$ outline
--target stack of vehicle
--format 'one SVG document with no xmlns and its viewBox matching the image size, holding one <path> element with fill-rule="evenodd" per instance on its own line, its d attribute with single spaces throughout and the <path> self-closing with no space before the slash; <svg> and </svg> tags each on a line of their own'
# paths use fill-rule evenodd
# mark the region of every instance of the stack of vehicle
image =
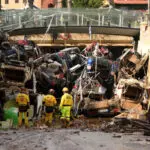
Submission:
<svg viewBox="0 0 150 150">
<path fill-rule="evenodd" d="M 17 42 L 10 41 L 2 35 L 1 37 L 0 50 L 1 53 L 0 58 L 1 83 L 0 84 L 1 85 L 0 89 L 5 97 L 8 89 L 15 86 L 20 87 L 24 86 L 29 89 L 31 98 L 31 104 L 35 105 L 35 109 L 40 108 L 37 100 L 38 93 L 43 94 L 47 93 L 50 88 L 56 89 L 58 99 L 62 95 L 61 91 L 64 86 L 68 86 L 71 89 L 74 82 L 80 74 L 85 64 L 85 58 L 80 53 L 79 48 L 75 47 L 62 50 L 56 53 L 45 53 L 47 54 L 42 53 L 40 49 L 33 41 L 26 40 L 20 40 Z M 3 101 L 7 98 L 1 98 L 1 104 L 3 105 Z M 33 112 L 38 112 L 37 109 Z"/>
<path fill-rule="evenodd" d="M 113 61 L 108 58 L 101 56 L 96 57 L 92 55 L 87 60 L 87 64 L 80 76 L 77 80 L 72 92 L 74 96 L 76 114 L 80 112 L 84 113 L 86 116 L 109 115 L 116 115 L 120 113 L 122 114 L 116 117 L 130 117 L 136 119 L 142 118 L 146 119 L 144 112 L 148 108 L 143 106 L 148 104 L 149 90 L 149 82 L 150 84 L 149 75 L 149 54 L 142 56 L 136 52 L 131 49 L 125 49 L 124 52 L 117 60 Z"/>
<path fill-rule="evenodd" d="M 87 116 L 108 115 L 116 115 L 125 110 L 130 110 L 140 104 L 142 111 L 142 105 L 143 99 L 148 99 L 149 92 L 148 90 L 150 81 L 149 78 L 149 54 L 142 56 L 128 48 L 117 60 L 113 60 L 113 55 L 107 48 L 103 47 L 99 49 L 99 45 L 96 43 L 89 48 L 83 50 L 87 52 L 82 53 L 78 47 L 66 48 L 55 53 L 42 53 L 40 49 L 33 41 L 26 40 L 21 40 L 17 42 L 9 41 L 7 40 L 6 36 L 1 33 L 0 40 L 0 59 L 1 81 L 1 87 L 0 91 L 6 91 L 11 86 L 19 87 L 24 86 L 30 90 L 31 104 L 34 105 L 34 115 L 37 115 L 38 109 L 40 109 L 41 102 L 37 98 L 39 93 L 44 95 L 51 87 L 57 91 L 57 99 L 62 95 L 61 91 L 64 86 L 68 86 L 71 92 L 72 89 L 72 94 L 74 98 L 74 110 L 75 114 L 83 113 Z M 3 105 L 2 99 L 1 104 Z"/>
</svg>

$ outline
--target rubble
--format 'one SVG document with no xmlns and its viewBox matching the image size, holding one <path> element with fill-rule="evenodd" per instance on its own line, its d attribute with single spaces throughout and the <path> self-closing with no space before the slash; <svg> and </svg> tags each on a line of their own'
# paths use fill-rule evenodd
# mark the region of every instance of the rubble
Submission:
<svg viewBox="0 0 150 150">
<path fill-rule="evenodd" d="M 110 100 L 105 97 L 105 93 L 100 93 L 99 89 L 103 86 L 108 90 L 106 85 L 98 78 L 99 75 L 104 73 L 103 66 L 98 71 L 98 63 L 92 68 L 95 68 L 88 73 L 88 68 L 83 70 L 83 72 L 76 82 L 74 87 L 75 87 L 72 91 L 74 95 L 75 101 L 75 106 L 77 111 L 81 112 L 88 117 L 95 116 L 97 114 L 102 115 L 107 114 L 111 115 L 111 110 L 114 110 L 116 116 L 115 116 L 114 120 L 125 120 L 129 123 L 125 129 L 122 125 L 120 126 L 112 126 L 107 123 L 103 125 L 101 129 L 112 131 L 126 131 L 126 129 L 130 131 L 135 131 L 138 129 L 137 122 L 142 120 L 147 122 L 146 110 L 147 112 L 147 107 L 142 107 L 148 104 L 149 93 L 148 88 L 149 90 L 149 72 L 150 74 L 149 67 L 149 54 L 144 55 L 142 58 L 139 53 L 135 52 L 128 48 L 123 55 L 118 58 L 119 67 L 117 71 L 118 75 L 117 79 L 115 83 L 114 92 L 114 96 Z M 103 61 L 106 59 L 101 57 L 101 58 L 97 57 L 95 61 L 101 60 Z M 141 130 L 145 129 L 141 125 Z M 109 83 L 108 79 L 106 83 Z M 113 109 L 109 109 L 113 106 Z M 136 119 L 136 124 L 134 123 Z M 102 61 L 100 64 L 102 65 Z M 116 114 L 121 113 L 118 115 Z"/>
<path fill-rule="evenodd" d="M 31 103 L 34 107 L 34 116 L 40 116 L 40 110 L 42 95 L 40 94 L 46 94 L 50 87 L 57 91 L 57 96 L 59 99 L 62 93 L 61 90 L 64 86 L 68 86 L 71 90 L 72 84 L 80 74 L 81 71 L 85 64 L 84 63 L 85 58 L 79 54 L 79 48 L 75 47 L 65 49 L 59 52 L 53 53 L 42 53 L 40 49 L 33 41 L 26 40 L 20 40 L 16 43 L 12 41 L 8 41 L 8 39 L 2 39 L 0 46 L 1 48 L 0 53 L 0 69 L 1 73 L 0 88 L 1 94 L 3 94 L 1 99 L 0 104 L 4 105 L 6 101 L 8 88 L 15 96 L 19 91 L 19 87 L 24 86 L 29 89 L 29 94 Z"/>
<path fill-rule="evenodd" d="M 113 56 L 107 48 L 103 47 L 99 48 L 99 43 L 93 43 L 90 47 L 83 50 L 83 55 L 78 47 L 66 48 L 54 53 L 42 53 L 38 46 L 34 42 L 26 40 L 21 40 L 16 43 L 5 41 L 1 41 L 1 63 L 0 70 L 2 74 L 1 83 L 1 91 L 4 91 L 2 98 L 6 97 L 8 88 L 14 95 L 19 91 L 19 87 L 24 86 L 28 88 L 33 109 L 31 117 L 32 120 L 35 116 L 39 119 L 41 115 L 42 98 L 43 94 L 47 93 L 48 89 L 51 88 L 56 89 L 58 101 L 61 95 L 61 91 L 64 86 L 68 86 L 71 91 L 72 88 L 72 93 L 74 97 L 74 115 L 82 114 L 87 117 L 104 116 L 114 116 L 114 123 L 109 121 L 101 120 L 93 123 L 86 118 L 82 117 L 73 121 L 71 127 L 96 131 L 100 130 L 108 132 L 115 131 L 125 132 L 127 130 L 136 130 L 137 123 L 137 120 L 141 120 L 146 121 L 147 119 L 145 111 L 148 109 L 142 106 L 147 105 L 147 103 L 149 96 L 149 62 L 149 54 L 147 54 L 143 57 L 136 52 L 130 49 L 126 50 L 117 60 L 112 60 Z M 121 125 L 116 125 L 116 120 L 118 123 L 118 120 L 125 120 L 129 123 L 126 128 Z M 48 127 L 38 124 L 39 129 L 44 129 Z"/>
</svg>

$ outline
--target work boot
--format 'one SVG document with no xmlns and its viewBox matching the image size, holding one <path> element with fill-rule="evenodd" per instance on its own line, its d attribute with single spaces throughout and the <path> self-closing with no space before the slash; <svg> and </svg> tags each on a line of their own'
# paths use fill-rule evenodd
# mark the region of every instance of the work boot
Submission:
<svg viewBox="0 0 150 150">
<path fill-rule="evenodd" d="M 52 124 L 49 122 L 48 121 L 46 125 L 49 127 L 51 127 Z"/>
<path fill-rule="evenodd" d="M 66 120 L 66 128 L 69 127 L 71 126 L 69 125 L 71 125 L 69 120 Z"/>
<path fill-rule="evenodd" d="M 45 121 L 45 125 L 48 126 L 49 124 L 48 120 L 46 123 Z"/>
<path fill-rule="evenodd" d="M 61 119 L 61 127 L 64 128 L 65 128 L 65 123 L 66 125 L 65 120 L 66 119 Z"/>
<path fill-rule="evenodd" d="M 29 125 L 25 125 L 25 128 L 28 129 L 29 127 Z"/>
<path fill-rule="evenodd" d="M 21 128 L 22 126 L 23 125 L 18 125 L 18 128 Z"/>
<path fill-rule="evenodd" d="M 67 128 L 68 126 L 68 122 L 65 118 L 64 120 L 64 128 Z"/>
</svg>

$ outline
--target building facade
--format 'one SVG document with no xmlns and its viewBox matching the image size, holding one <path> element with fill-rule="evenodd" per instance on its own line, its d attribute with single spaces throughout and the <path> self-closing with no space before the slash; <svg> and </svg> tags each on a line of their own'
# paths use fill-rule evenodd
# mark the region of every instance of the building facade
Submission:
<svg viewBox="0 0 150 150">
<path fill-rule="evenodd" d="M 25 9 L 28 3 L 28 0 L 1 0 L 2 9 Z M 46 8 L 55 7 L 55 0 L 34 0 L 34 5 L 39 8 Z M 62 0 L 57 0 L 60 1 Z"/>
<path fill-rule="evenodd" d="M 116 8 L 130 10 L 147 10 L 148 6 L 147 7 L 148 3 L 148 0 L 108 0 L 110 1 L 110 5 L 111 4 Z"/>
<path fill-rule="evenodd" d="M 1 3 L 2 9 L 23 9 L 24 8 L 26 4 L 26 0 L 1 0 Z"/>
</svg>

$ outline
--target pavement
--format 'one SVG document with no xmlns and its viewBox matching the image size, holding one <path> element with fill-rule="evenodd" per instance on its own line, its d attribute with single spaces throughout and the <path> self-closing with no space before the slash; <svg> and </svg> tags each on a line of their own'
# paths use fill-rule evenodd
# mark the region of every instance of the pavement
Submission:
<svg viewBox="0 0 150 150">
<path fill-rule="evenodd" d="M 0 150 L 95 150 L 99 149 L 106 150 L 141 150 L 141 149 L 145 150 L 149 150 L 150 146 L 150 137 L 148 136 L 144 136 L 143 133 L 139 132 L 129 133 L 107 133 L 99 131 L 95 131 L 85 130 L 84 131 L 76 129 L 53 129 L 49 128 L 45 129 L 37 129 L 31 128 L 29 129 L 10 130 L 4 131 L 0 131 Z"/>
</svg>

